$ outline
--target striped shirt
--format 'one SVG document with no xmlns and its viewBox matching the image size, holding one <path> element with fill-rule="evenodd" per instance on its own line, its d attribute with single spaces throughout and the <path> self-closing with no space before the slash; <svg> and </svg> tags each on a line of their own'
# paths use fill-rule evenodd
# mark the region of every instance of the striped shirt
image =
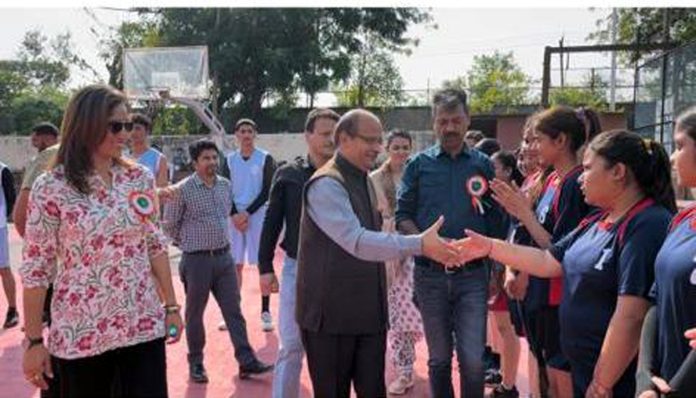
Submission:
<svg viewBox="0 0 696 398">
<path fill-rule="evenodd" d="M 230 180 L 217 175 L 213 187 L 208 187 L 197 174 L 193 174 L 175 185 L 178 193 L 165 207 L 163 229 L 183 252 L 189 252 L 219 249 L 229 245 L 229 222 L 228 218 L 232 207 L 232 201 L 230 193 Z"/>
</svg>

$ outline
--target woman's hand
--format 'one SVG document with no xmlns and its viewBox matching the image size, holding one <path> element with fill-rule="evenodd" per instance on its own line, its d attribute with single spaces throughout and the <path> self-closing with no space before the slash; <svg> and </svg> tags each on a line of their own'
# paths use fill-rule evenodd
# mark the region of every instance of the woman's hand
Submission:
<svg viewBox="0 0 696 398">
<path fill-rule="evenodd" d="M 657 376 L 653 376 L 651 379 L 652 382 L 658 389 L 662 394 L 667 394 L 671 392 L 671 388 L 667 382 L 663 379 Z"/>
<path fill-rule="evenodd" d="M 524 300 L 529 282 L 528 274 L 524 273 L 515 274 L 511 269 L 506 269 L 505 275 L 504 288 L 509 297 L 515 300 Z"/>
<path fill-rule="evenodd" d="M 53 378 L 53 374 L 50 360 L 50 356 L 46 348 L 43 344 L 39 344 L 27 349 L 24 353 L 23 360 L 23 372 L 26 380 L 30 383 L 39 388 L 45 390 L 49 388 L 45 377 Z"/>
<path fill-rule="evenodd" d="M 690 346 L 694 349 L 696 349 L 696 328 L 692 328 L 694 329 L 690 329 L 685 332 L 685 337 L 690 340 Z"/>
<path fill-rule="evenodd" d="M 176 343 L 180 340 L 184 330 L 184 324 L 179 311 L 177 311 L 172 313 L 168 313 L 165 318 L 165 326 L 167 334 L 167 343 L 172 344 Z M 175 334 L 169 332 L 176 330 Z"/>
<path fill-rule="evenodd" d="M 613 394 L 611 388 L 604 387 L 595 380 L 592 380 L 585 394 L 585 398 L 611 398 Z"/>
<path fill-rule="evenodd" d="M 526 217 L 533 216 L 532 208 L 532 204 L 528 198 L 524 195 L 516 185 L 510 185 L 498 179 L 494 179 L 491 183 L 490 186 L 493 192 L 493 198 L 512 216 L 519 220 L 524 220 Z"/>
<path fill-rule="evenodd" d="M 459 240 L 453 243 L 459 249 L 459 262 L 464 264 L 474 260 L 486 257 L 490 254 L 492 247 L 492 239 L 468 229 L 465 232 L 468 237 Z"/>
</svg>

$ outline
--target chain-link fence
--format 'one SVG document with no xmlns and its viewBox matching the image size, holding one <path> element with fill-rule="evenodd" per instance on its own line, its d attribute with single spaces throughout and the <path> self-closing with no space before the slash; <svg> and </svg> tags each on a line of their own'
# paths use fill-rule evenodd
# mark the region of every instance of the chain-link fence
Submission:
<svg viewBox="0 0 696 398">
<path fill-rule="evenodd" d="M 696 41 L 668 52 L 649 61 L 638 67 L 636 71 L 636 87 L 634 97 L 635 106 L 633 124 L 634 130 L 644 136 L 662 142 L 669 154 L 673 149 L 672 133 L 674 120 L 679 113 L 689 106 L 696 104 Z"/>
</svg>

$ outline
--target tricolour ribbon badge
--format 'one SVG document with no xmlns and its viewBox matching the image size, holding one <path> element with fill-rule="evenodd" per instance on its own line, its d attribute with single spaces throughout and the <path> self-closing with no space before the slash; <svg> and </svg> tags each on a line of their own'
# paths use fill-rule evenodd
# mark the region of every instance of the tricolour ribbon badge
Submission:
<svg viewBox="0 0 696 398">
<path fill-rule="evenodd" d="M 137 214 L 141 216 L 144 219 L 148 219 L 154 214 L 155 210 L 154 198 L 149 194 L 145 192 L 139 191 L 134 191 L 129 194 L 129 202 Z"/>
<path fill-rule="evenodd" d="M 481 175 L 477 175 L 469 178 L 466 183 L 466 187 L 467 191 L 471 198 L 472 206 L 482 215 L 484 215 L 484 209 L 482 197 L 487 192 L 488 188 L 488 183 L 486 179 Z"/>
</svg>

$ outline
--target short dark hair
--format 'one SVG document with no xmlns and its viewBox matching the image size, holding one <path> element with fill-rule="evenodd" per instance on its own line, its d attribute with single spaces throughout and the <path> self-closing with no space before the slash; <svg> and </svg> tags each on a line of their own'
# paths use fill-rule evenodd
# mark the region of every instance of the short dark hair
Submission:
<svg viewBox="0 0 696 398">
<path fill-rule="evenodd" d="M 235 124 L 234 129 L 235 132 L 241 127 L 245 125 L 251 126 L 256 132 L 258 130 L 257 125 L 252 119 L 247 118 L 243 118 L 238 120 Z"/>
<path fill-rule="evenodd" d="M 443 89 L 436 92 L 433 97 L 432 104 L 432 113 L 434 117 L 437 107 L 443 107 L 448 110 L 452 110 L 458 106 L 461 105 L 466 113 L 469 114 L 469 111 L 467 103 L 467 95 L 465 91 L 457 89 Z"/>
<path fill-rule="evenodd" d="M 473 140 L 477 143 L 485 138 L 486 138 L 482 132 L 478 130 L 468 130 L 465 135 L 465 139 L 469 139 Z"/>
<path fill-rule="evenodd" d="M 47 122 L 42 122 L 32 127 L 32 133 L 35 133 L 37 135 L 50 135 L 56 138 L 59 134 L 59 130 L 53 123 Z"/>
<path fill-rule="evenodd" d="M 336 122 L 340 119 L 340 115 L 336 112 L 331 109 L 327 108 L 316 108 L 309 112 L 305 124 L 305 131 L 313 133 L 316 120 L 323 118 L 330 119 Z"/>
<path fill-rule="evenodd" d="M 398 129 L 394 129 L 389 132 L 386 139 L 386 147 L 390 147 L 389 146 L 395 138 L 400 138 L 408 140 L 410 146 L 412 146 L 412 143 L 413 139 L 410 133 L 405 130 Z"/>
<path fill-rule="evenodd" d="M 152 119 L 147 116 L 143 114 L 139 113 L 132 113 L 131 116 L 131 121 L 136 124 L 139 124 L 144 126 L 149 130 L 151 129 L 152 123 Z"/>
<path fill-rule="evenodd" d="M 189 154 L 192 161 L 197 161 L 201 153 L 206 150 L 214 150 L 217 152 L 219 152 L 218 148 L 212 140 L 208 139 L 200 139 L 195 141 L 189 145 Z"/>
<path fill-rule="evenodd" d="M 496 139 L 492 138 L 484 138 L 478 142 L 475 146 L 475 148 L 490 157 L 497 152 L 500 151 L 501 147 L 499 143 Z"/>
</svg>

